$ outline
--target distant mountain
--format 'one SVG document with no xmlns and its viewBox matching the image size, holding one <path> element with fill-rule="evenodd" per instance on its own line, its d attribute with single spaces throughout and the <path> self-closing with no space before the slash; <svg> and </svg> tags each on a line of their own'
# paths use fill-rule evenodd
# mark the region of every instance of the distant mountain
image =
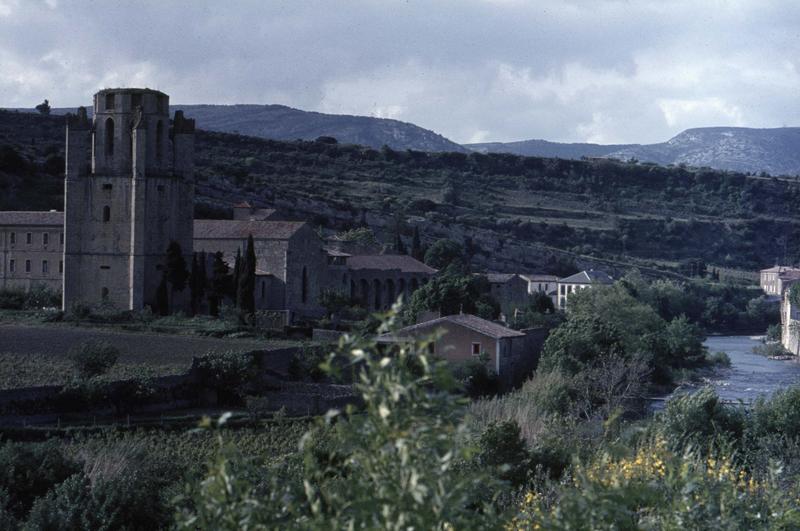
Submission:
<svg viewBox="0 0 800 531">
<path fill-rule="evenodd" d="M 626 147 L 611 153 L 610 157 L 625 159 L 632 158 L 662 164 L 685 164 L 697 167 L 707 166 L 712 168 L 746 172 L 766 172 L 773 175 L 793 175 L 800 174 L 800 127 L 761 129 L 734 127 L 710 127 L 689 129 L 677 135 L 665 143 Z"/>
<path fill-rule="evenodd" d="M 634 145 L 603 145 L 588 143 L 561 143 L 535 139 L 504 143 L 498 142 L 485 143 L 465 144 L 468 149 L 482 153 L 509 153 L 526 156 L 545 157 L 553 157 L 565 159 L 580 159 L 584 157 L 602 157 L 619 150 L 632 147 Z"/>
<path fill-rule="evenodd" d="M 625 160 L 634 159 L 644 162 L 652 162 L 664 165 L 676 164 L 745 172 L 766 172 L 773 175 L 800 175 L 800 127 L 761 129 L 734 127 L 708 127 L 689 129 L 663 143 L 644 145 L 610 145 L 557 143 L 538 140 L 503 143 L 470 144 L 465 146 L 478 152 L 505 152 L 523 155 L 578 159 L 582 157 L 605 157 Z"/>
<path fill-rule="evenodd" d="M 261 105 L 251 104 L 219 105 L 201 104 L 181 105 L 170 105 L 171 111 L 182 109 L 188 117 L 195 119 L 199 128 L 204 130 L 239 134 L 277 140 L 313 140 L 321 136 L 335 137 L 340 143 L 364 145 L 378 149 L 385 145 L 397 150 L 409 149 L 432 152 L 469 152 L 466 148 L 434 132 L 410 123 L 390 119 L 361 116 L 327 114 L 300 110 L 280 105 Z M 75 112 L 75 108 L 55 108 L 50 112 L 57 114 Z M 33 109 L 11 109 L 31 113 Z"/>
<path fill-rule="evenodd" d="M 326 114 L 300 110 L 280 105 L 174 105 L 172 109 L 183 109 L 186 115 L 195 119 L 200 129 L 281 140 L 312 140 L 322 136 L 334 136 L 340 143 L 357 144 L 378 148 L 386 145 L 397 150 L 412 149 L 422 151 L 452 151 L 467 152 L 465 148 L 440 135 L 410 123 L 389 119 L 360 116 Z"/>
</svg>

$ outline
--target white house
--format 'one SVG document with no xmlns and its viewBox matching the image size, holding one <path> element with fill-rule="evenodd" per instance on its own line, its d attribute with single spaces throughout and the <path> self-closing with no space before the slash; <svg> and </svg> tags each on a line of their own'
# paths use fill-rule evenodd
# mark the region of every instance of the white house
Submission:
<svg viewBox="0 0 800 531">
<path fill-rule="evenodd" d="M 567 303 L 569 296 L 579 290 L 599 285 L 609 285 L 613 283 L 613 279 L 609 275 L 602 271 L 598 271 L 590 269 L 559 280 L 558 283 L 558 308 L 564 310 L 567 308 Z"/>
</svg>

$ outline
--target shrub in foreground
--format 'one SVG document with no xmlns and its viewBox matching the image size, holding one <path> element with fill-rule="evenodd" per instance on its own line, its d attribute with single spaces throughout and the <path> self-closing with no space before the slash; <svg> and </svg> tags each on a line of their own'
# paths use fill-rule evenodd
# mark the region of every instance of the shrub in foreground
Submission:
<svg viewBox="0 0 800 531">
<path fill-rule="evenodd" d="M 426 344 L 391 345 L 389 353 L 378 349 L 373 342 L 348 338 L 341 343 L 342 361 L 336 364 L 332 358 L 326 366 L 335 378 L 337 370 L 356 371 L 355 387 L 363 400 L 364 410 L 358 413 L 352 406 L 343 411 L 332 410 L 300 442 L 305 463 L 294 482 L 281 482 L 268 472 L 260 474 L 265 480 L 259 484 L 253 481 L 241 459 L 224 450 L 212 464 L 205 479 L 195 485 L 182 507 L 178 519 L 178 529 L 239 529 L 243 521 L 253 528 L 309 529 L 490 529 L 502 527 L 486 494 L 494 490 L 491 478 L 482 472 L 458 465 L 471 459 L 472 448 L 460 442 L 466 432 L 460 398 L 452 392 L 457 385 L 444 362 L 428 358 Z M 318 431 L 325 431 L 330 443 L 322 447 L 310 444 Z M 382 325 L 381 333 L 390 331 L 391 321 Z"/>
<path fill-rule="evenodd" d="M 72 362 L 79 377 L 86 379 L 101 375 L 105 373 L 116 364 L 119 356 L 119 350 L 107 342 L 96 340 L 90 340 L 71 348 L 68 353 L 68 357 Z"/>
</svg>

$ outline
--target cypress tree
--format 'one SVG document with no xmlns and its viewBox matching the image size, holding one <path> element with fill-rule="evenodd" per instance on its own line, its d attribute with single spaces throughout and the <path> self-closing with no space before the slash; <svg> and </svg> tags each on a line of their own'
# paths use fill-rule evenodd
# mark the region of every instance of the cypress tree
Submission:
<svg viewBox="0 0 800 531">
<path fill-rule="evenodd" d="M 175 241 L 171 241 L 167 249 L 165 260 L 166 264 L 165 273 L 166 281 L 170 284 L 173 295 L 173 304 L 174 302 L 174 292 L 182 292 L 189 277 L 189 273 L 180 245 Z"/>
<path fill-rule="evenodd" d="M 255 284 L 256 258 L 254 248 L 253 236 L 249 234 L 245 254 L 240 263 L 237 296 L 239 302 L 239 306 L 246 314 L 253 314 L 255 311 L 255 296 L 254 298 Z"/>
<path fill-rule="evenodd" d="M 399 254 L 407 254 L 407 250 L 400 234 L 398 230 L 395 236 L 395 251 Z"/>
<path fill-rule="evenodd" d="M 199 266 L 198 264 L 197 253 L 193 253 L 190 277 L 190 296 L 191 314 L 194 315 L 197 313 L 198 303 L 198 289 Z"/>
<path fill-rule="evenodd" d="M 167 278 L 165 271 L 157 289 L 156 296 L 156 302 L 158 313 L 163 316 L 168 315 L 169 311 L 169 302 L 168 295 Z"/>
<path fill-rule="evenodd" d="M 236 308 L 240 307 L 239 289 L 241 272 L 241 253 L 240 249 L 237 249 L 237 253 L 235 259 L 233 273 L 233 281 L 231 287 L 233 292 L 232 297 L 234 300 L 234 304 Z"/>
<path fill-rule="evenodd" d="M 412 243 L 411 252 L 412 257 L 420 261 L 424 260 L 424 251 L 422 248 L 419 230 L 419 226 L 415 225 L 413 231 Z"/>
<path fill-rule="evenodd" d="M 209 308 L 210 315 L 217 317 L 219 313 L 220 302 L 230 290 L 229 285 L 229 268 L 223 259 L 223 252 L 216 252 L 214 256 L 212 267 L 212 277 L 208 292 Z"/>
</svg>

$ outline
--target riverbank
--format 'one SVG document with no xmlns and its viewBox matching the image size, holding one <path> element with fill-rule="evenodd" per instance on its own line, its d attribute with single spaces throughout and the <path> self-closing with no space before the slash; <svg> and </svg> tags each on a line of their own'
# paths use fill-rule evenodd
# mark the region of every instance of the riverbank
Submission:
<svg viewBox="0 0 800 531">
<path fill-rule="evenodd" d="M 668 395 L 665 400 L 677 393 L 695 390 L 705 386 L 712 386 L 723 402 L 750 404 L 761 396 L 768 396 L 780 389 L 800 383 L 800 363 L 796 360 L 782 360 L 772 359 L 756 353 L 753 349 L 760 344 L 761 336 L 753 335 L 742 335 L 740 336 L 711 336 L 704 342 L 710 352 L 726 352 L 731 362 L 730 367 L 703 370 L 697 373 L 698 379 L 697 383 L 687 382 Z"/>
</svg>

